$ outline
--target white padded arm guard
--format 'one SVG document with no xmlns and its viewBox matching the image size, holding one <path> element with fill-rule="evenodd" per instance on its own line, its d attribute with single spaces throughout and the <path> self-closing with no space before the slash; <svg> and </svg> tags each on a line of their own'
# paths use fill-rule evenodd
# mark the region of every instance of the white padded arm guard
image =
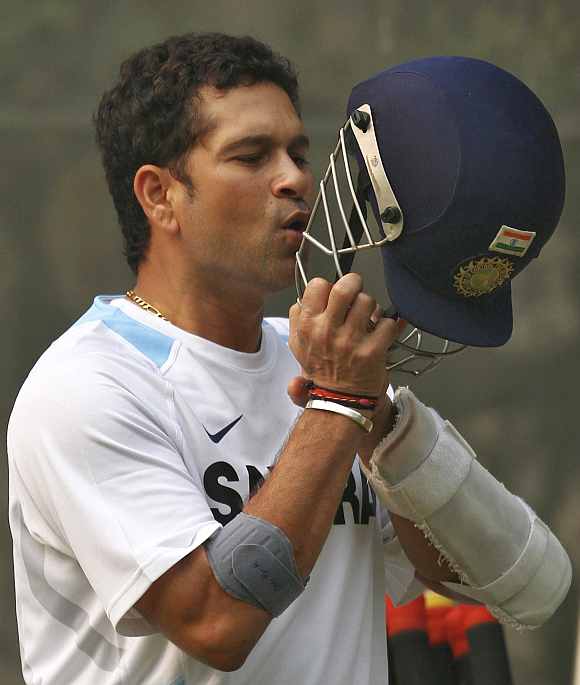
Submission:
<svg viewBox="0 0 580 685">
<path fill-rule="evenodd" d="M 549 529 L 522 500 L 511 493 L 479 464 L 472 449 L 450 422 L 444 420 L 432 409 L 425 406 L 406 388 L 399 388 L 395 396 L 398 418 L 394 428 L 375 449 L 367 477 L 378 497 L 389 510 L 415 523 L 464 582 L 460 583 L 443 582 L 447 588 L 486 604 L 501 622 L 520 627 L 533 628 L 541 625 L 552 615 L 567 594 L 571 581 L 571 564 L 561 544 Z"/>
</svg>

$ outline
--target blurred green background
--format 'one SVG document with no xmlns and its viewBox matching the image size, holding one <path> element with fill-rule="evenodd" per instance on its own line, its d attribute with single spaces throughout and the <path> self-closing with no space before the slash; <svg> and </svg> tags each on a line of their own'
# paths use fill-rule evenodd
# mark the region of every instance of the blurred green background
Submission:
<svg viewBox="0 0 580 685">
<path fill-rule="evenodd" d="M 319 2 L 296 0 L 292 3 L 245 1 L 180 2 L 53 0 L 2 4 L 0 133 L 3 162 L 1 166 L 0 243 L 3 334 L 0 341 L 3 387 L 0 410 L 5 427 L 16 393 L 37 356 L 88 307 L 95 293 L 123 292 L 133 281 L 121 253 L 120 234 L 96 153 L 90 120 L 101 92 L 111 84 L 121 60 L 135 50 L 173 34 L 197 29 L 253 34 L 293 60 L 300 72 L 304 119 L 313 141 L 312 164 L 318 176 L 326 169 L 328 155 L 344 116 L 344 104 L 352 85 L 384 67 L 415 57 L 437 54 L 461 54 L 489 60 L 519 76 L 538 94 L 554 117 L 561 134 L 567 167 L 568 194 L 560 227 L 537 261 L 514 284 L 516 327 L 511 341 L 501 350 L 470 350 L 414 384 L 415 391 L 458 426 L 477 450 L 481 459 L 507 486 L 523 496 L 556 531 L 579 569 L 580 467 L 576 388 L 580 379 L 577 341 L 580 331 L 580 258 L 578 185 L 580 178 L 580 9 L 577 1 L 489 0 L 422 2 L 416 0 Z M 572 674 L 578 600 L 576 583 L 564 605 L 546 627 L 528 634 L 509 631 L 509 650 L 517 685 L 568 685 Z M 2 520 L 0 536 L 4 559 L 0 572 L 0 684 L 21 684 L 14 606 L 10 535 L 7 524 L 7 482 L 5 449 L 2 445 Z M 269 313 L 284 314 L 295 293 L 290 291 L 270 301 Z"/>
</svg>

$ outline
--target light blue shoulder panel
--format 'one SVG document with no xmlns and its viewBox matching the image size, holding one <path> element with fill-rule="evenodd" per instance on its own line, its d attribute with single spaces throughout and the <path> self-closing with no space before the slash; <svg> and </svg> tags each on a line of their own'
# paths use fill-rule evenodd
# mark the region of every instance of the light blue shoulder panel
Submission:
<svg viewBox="0 0 580 685">
<path fill-rule="evenodd" d="M 100 296 L 95 298 L 92 306 L 74 325 L 78 325 L 92 321 L 100 321 L 110 329 L 122 337 L 152 361 L 160 368 L 168 359 L 174 340 L 170 337 L 163 334 L 133 319 L 116 307 L 110 306 L 107 302 L 114 298 L 108 296 L 104 297 Z"/>
</svg>

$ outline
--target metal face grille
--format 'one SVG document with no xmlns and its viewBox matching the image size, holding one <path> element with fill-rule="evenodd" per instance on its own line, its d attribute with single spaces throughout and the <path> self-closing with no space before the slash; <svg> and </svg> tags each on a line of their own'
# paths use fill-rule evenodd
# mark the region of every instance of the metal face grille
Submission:
<svg viewBox="0 0 580 685">
<path fill-rule="evenodd" d="M 385 287 L 381 251 L 377 249 L 399 236 L 401 229 L 387 237 L 384 223 L 380 228 L 373 219 L 371 226 L 367 220 L 367 207 L 358 182 L 358 165 L 353 153 L 358 149 L 370 172 L 380 155 L 375 139 L 365 141 L 365 147 L 361 148 L 361 133 L 356 131 L 353 122 L 350 118 L 340 130 L 337 144 L 330 157 L 328 167 L 319 185 L 319 191 L 296 258 L 295 279 L 299 302 L 309 279 L 320 276 L 333 283 L 351 270 L 353 259 L 357 260 L 356 271 L 364 277 L 365 291 L 374 297 L 384 310 L 386 316 L 404 317 L 404 312 L 397 312 L 389 297 Z M 403 374 L 419 376 L 436 367 L 441 360 L 465 350 L 465 346 L 432 335 L 414 326 L 409 322 L 388 352 L 387 369 Z M 389 184 L 387 195 L 389 204 L 398 205 Z M 381 177 L 378 173 L 372 180 L 375 187 Z M 383 183 L 389 183 L 386 174 Z M 381 161 L 380 170 L 385 175 Z"/>
</svg>

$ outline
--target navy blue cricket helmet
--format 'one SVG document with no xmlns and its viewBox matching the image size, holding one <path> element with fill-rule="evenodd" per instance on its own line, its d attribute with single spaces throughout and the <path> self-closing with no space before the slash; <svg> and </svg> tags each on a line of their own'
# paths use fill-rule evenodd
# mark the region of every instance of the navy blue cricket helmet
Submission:
<svg viewBox="0 0 580 685">
<path fill-rule="evenodd" d="M 565 179 L 561 146 L 552 118 L 534 93 L 516 77 L 489 62 L 465 57 L 429 57 L 392 67 L 355 86 L 348 101 L 347 118 L 320 189 L 309 227 L 320 207 L 327 207 L 329 187 L 335 191 L 347 233 L 342 247 L 331 238 L 330 253 L 337 266 L 337 276 L 349 271 L 355 252 L 372 246 L 381 249 L 387 290 L 395 311 L 419 330 L 459 345 L 496 346 L 504 344 L 512 334 L 511 280 L 538 254 L 556 228 L 564 203 Z M 348 220 L 336 178 L 338 166 L 346 168 L 353 207 Z M 370 204 L 378 226 L 373 232 L 366 220 L 366 203 Z M 297 283 L 304 286 L 305 274 L 300 251 L 297 260 Z M 347 154 L 355 157 L 359 171 L 357 180 L 348 169 Z M 450 351 L 448 344 L 433 358 L 435 362 Z M 309 241 L 310 230 L 306 229 L 303 245 Z M 422 354 L 416 340 L 410 347 Z"/>
</svg>

